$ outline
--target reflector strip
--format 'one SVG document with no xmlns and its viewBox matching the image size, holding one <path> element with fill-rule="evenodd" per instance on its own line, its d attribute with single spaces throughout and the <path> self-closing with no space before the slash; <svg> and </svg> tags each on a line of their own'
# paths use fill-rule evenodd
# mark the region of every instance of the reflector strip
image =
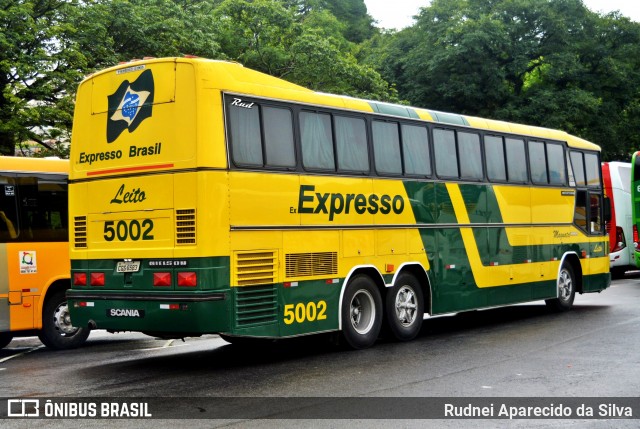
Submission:
<svg viewBox="0 0 640 429">
<path fill-rule="evenodd" d="M 95 306 L 94 302 L 80 302 L 77 304 L 81 307 L 93 307 Z"/>
<path fill-rule="evenodd" d="M 164 310 L 178 310 L 180 309 L 180 305 L 178 304 L 160 304 L 159 307 Z"/>
<path fill-rule="evenodd" d="M 339 279 L 328 279 L 327 281 L 326 279 L 326 284 L 335 284 L 339 283 Z"/>
<path fill-rule="evenodd" d="M 120 168 L 105 170 L 96 171 L 88 172 L 87 176 L 101 175 L 105 174 L 120 173 L 127 172 L 140 171 L 160 169 L 165 169 L 172 168 L 175 164 L 160 164 L 158 165 L 154 165 L 134 167 Z"/>
<path fill-rule="evenodd" d="M 445 269 L 454 269 L 457 267 L 454 265 L 447 265 L 446 264 Z"/>
<path fill-rule="evenodd" d="M 286 282 L 282 285 L 286 288 L 292 287 L 296 287 L 300 284 L 297 282 Z"/>
</svg>

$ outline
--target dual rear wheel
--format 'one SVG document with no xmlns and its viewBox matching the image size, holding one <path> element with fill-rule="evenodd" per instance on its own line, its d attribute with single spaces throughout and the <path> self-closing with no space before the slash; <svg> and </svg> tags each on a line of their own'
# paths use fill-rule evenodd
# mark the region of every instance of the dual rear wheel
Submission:
<svg viewBox="0 0 640 429">
<path fill-rule="evenodd" d="M 348 346 L 354 349 L 363 349 L 371 346 L 376 340 L 384 323 L 391 333 L 397 340 L 406 341 L 413 339 L 419 333 L 422 323 L 424 312 L 424 303 L 422 291 L 419 283 L 413 275 L 406 273 L 399 275 L 394 286 L 387 291 L 384 301 L 376 285 L 370 277 L 361 274 L 353 278 L 346 287 L 342 303 L 342 335 Z"/>
</svg>

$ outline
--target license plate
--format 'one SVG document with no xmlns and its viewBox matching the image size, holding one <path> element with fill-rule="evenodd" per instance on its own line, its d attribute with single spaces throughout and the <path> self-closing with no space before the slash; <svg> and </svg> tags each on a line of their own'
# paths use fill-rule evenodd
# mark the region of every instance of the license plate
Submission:
<svg viewBox="0 0 640 429">
<path fill-rule="evenodd" d="M 119 273 L 138 272 L 140 269 L 140 261 L 119 261 L 116 265 L 116 271 Z"/>
</svg>

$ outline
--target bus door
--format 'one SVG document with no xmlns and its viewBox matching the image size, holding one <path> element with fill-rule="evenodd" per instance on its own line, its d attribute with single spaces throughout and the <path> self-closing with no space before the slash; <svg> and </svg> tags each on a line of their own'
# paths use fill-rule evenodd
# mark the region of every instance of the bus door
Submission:
<svg viewBox="0 0 640 429">
<path fill-rule="evenodd" d="M 10 324 L 9 281 L 9 264 L 8 247 L 10 242 L 16 239 L 18 234 L 17 189 L 15 177 L 0 172 L 0 332 L 9 331 L 11 327 Z"/>
</svg>

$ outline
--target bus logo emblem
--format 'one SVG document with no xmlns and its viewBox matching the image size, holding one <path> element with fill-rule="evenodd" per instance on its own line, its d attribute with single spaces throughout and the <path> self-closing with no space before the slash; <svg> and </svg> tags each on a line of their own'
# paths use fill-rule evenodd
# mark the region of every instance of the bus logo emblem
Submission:
<svg viewBox="0 0 640 429">
<path fill-rule="evenodd" d="M 115 92 L 108 96 L 107 141 L 109 143 L 114 142 L 125 129 L 132 133 L 137 128 L 144 119 L 152 116 L 152 109 L 154 94 L 154 82 L 151 70 L 145 70 L 133 83 L 127 80 L 123 81 Z"/>
<path fill-rule="evenodd" d="M 37 273 L 37 266 L 36 251 L 19 251 L 20 267 L 20 274 L 33 274 Z"/>
</svg>

